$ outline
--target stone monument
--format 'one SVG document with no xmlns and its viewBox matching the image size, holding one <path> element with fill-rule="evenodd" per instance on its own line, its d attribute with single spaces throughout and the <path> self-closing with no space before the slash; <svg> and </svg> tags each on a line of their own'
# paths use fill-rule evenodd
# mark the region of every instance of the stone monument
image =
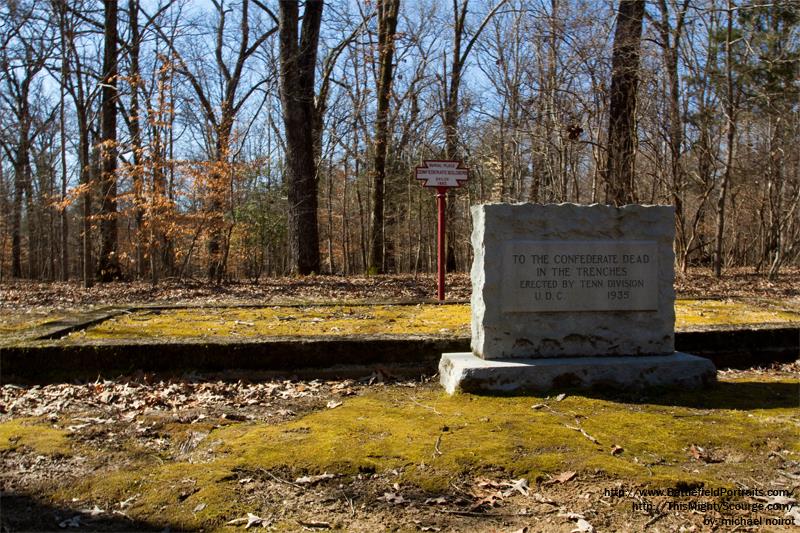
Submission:
<svg viewBox="0 0 800 533">
<path fill-rule="evenodd" d="M 674 351 L 674 272 L 673 267 L 674 211 L 671 206 L 628 205 L 620 208 L 602 205 L 489 204 L 472 207 L 474 259 L 472 269 L 472 352 L 443 354 L 440 364 L 441 381 L 447 391 L 525 392 L 562 388 L 588 388 L 599 386 L 634 388 L 663 385 L 697 387 L 715 381 L 716 371 L 710 360 Z"/>
</svg>

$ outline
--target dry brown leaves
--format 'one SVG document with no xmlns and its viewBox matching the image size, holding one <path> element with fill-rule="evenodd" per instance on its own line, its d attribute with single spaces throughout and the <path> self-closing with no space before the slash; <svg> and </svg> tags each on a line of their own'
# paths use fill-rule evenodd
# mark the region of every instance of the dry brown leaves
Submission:
<svg viewBox="0 0 800 533">
<path fill-rule="evenodd" d="M 371 301 L 422 301 L 434 299 L 436 294 L 436 277 L 429 275 L 385 275 L 368 277 L 312 276 L 300 278 L 269 278 L 257 283 L 238 282 L 219 285 L 196 281 L 165 280 L 155 286 L 144 282 L 119 282 L 99 284 L 85 290 L 76 282 L 53 282 L 45 283 L 21 281 L 0 284 L 0 309 L 24 309 L 36 307 L 65 308 L 111 305 L 140 304 L 171 304 L 175 303 L 212 305 L 229 304 L 261 304 L 297 301 L 324 302 L 356 300 Z M 468 274 L 449 274 L 447 281 L 447 299 L 468 299 L 471 291 Z"/>
<path fill-rule="evenodd" d="M 716 278 L 710 269 L 700 268 L 691 268 L 684 276 L 676 271 L 675 288 L 679 296 L 686 297 L 769 298 L 796 298 L 800 296 L 800 267 L 785 267 L 781 271 L 777 280 L 769 280 L 764 273 L 755 273 L 752 268 L 736 268 L 726 269 L 720 279 Z"/>
<path fill-rule="evenodd" d="M 302 382 L 288 380 L 253 383 L 242 381 L 203 381 L 191 378 L 175 380 L 156 379 L 146 374 L 131 378 L 98 381 L 82 384 L 63 383 L 25 387 L 9 384 L 0 387 L 0 420 L 18 417 L 60 415 L 71 412 L 97 411 L 112 412 L 117 416 L 130 418 L 142 414 L 174 411 L 209 411 L 231 420 L 258 419 L 258 412 L 286 417 L 295 415 L 290 409 L 262 410 L 274 404 L 277 408 L 287 401 L 300 399 L 313 400 L 330 407 L 340 403 L 335 399 L 356 394 L 366 383 L 351 380 L 335 381 L 322 381 L 318 380 Z M 86 422 L 88 424 L 99 421 L 94 419 Z"/>
<path fill-rule="evenodd" d="M 183 303 L 213 305 L 243 303 L 255 304 L 278 303 L 301 300 L 323 302 L 356 300 L 365 301 L 432 300 L 436 295 L 435 276 L 428 274 L 414 275 L 352 276 L 322 276 L 267 278 L 257 283 L 239 282 L 216 285 L 201 281 L 168 279 L 160 282 L 155 286 L 145 282 L 120 282 L 96 285 L 88 289 L 82 288 L 78 282 L 35 282 L 19 281 L 0 284 L 0 309 L 26 309 L 38 307 L 63 308 L 150 303 L 155 304 Z M 728 269 L 719 280 L 708 269 L 693 268 L 685 275 L 677 274 L 675 284 L 676 292 L 682 297 L 723 297 L 799 298 L 800 294 L 800 268 L 783 268 L 778 280 L 769 280 L 762 273 L 754 273 L 752 269 Z M 468 299 L 471 291 L 469 274 L 447 274 L 447 299 Z"/>
</svg>

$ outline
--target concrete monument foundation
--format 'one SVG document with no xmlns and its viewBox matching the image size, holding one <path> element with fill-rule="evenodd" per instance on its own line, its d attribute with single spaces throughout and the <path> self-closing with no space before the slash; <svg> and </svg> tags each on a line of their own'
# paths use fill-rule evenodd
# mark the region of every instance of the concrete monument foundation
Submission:
<svg viewBox="0 0 800 533">
<path fill-rule="evenodd" d="M 447 391 L 521 392 L 565 388 L 606 386 L 640 388 L 657 385 L 702 386 L 715 380 L 716 370 L 709 360 L 674 351 L 674 273 L 673 268 L 674 210 L 668 206 L 541 205 L 537 204 L 473 206 L 472 327 L 472 353 L 444 354 L 440 364 L 441 380 Z"/>
</svg>

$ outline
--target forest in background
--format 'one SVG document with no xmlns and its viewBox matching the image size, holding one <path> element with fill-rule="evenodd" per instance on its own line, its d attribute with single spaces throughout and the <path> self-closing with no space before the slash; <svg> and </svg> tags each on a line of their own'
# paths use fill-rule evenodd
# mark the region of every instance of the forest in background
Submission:
<svg viewBox="0 0 800 533">
<path fill-rule="evenodd" d="M 337 0 L 328 2 L 255 0 L 193 2 L 186 0 L 4 0 L 0 6 L 0 279 L 107 281 L 117 279 L 207 278 L 216 282 L 309 272 L 342 274 L 431 272 L 436 268 L 435 197 L 414 179 L 414 168 L 425 159 L 461 159 L 470 170 L 470 182 L 448 196 L 448 268 L 466 272 L 471 264 L 469 206 L 486 202 L 658 203 L 676 206 L 676 267 L 747 267 L 771 277 L 800 260 L 800 9 L 797 0 L 742 2 L 731 0 Z"/>
</svg>

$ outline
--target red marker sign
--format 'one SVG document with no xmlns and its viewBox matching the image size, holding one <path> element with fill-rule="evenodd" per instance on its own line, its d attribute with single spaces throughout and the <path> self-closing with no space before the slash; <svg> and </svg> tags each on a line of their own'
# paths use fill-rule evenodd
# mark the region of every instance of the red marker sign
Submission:
<svg viewBox="0 0 800 533">
<path fill-rule="evenodd" d="M 438 222 L 437 240 L 438 300 L 443 302 L 445 298 L 445 236 L 446 192 L 448 188 L 460 187 L 468 179 L 469 171 L 460 161 L 438 160 L 425 160 L 421 166 L 416 167 L 415 174 L 416 179 L 420 180 L 424 187 L 436 188 L 437 192 Z"/>
</svg>

